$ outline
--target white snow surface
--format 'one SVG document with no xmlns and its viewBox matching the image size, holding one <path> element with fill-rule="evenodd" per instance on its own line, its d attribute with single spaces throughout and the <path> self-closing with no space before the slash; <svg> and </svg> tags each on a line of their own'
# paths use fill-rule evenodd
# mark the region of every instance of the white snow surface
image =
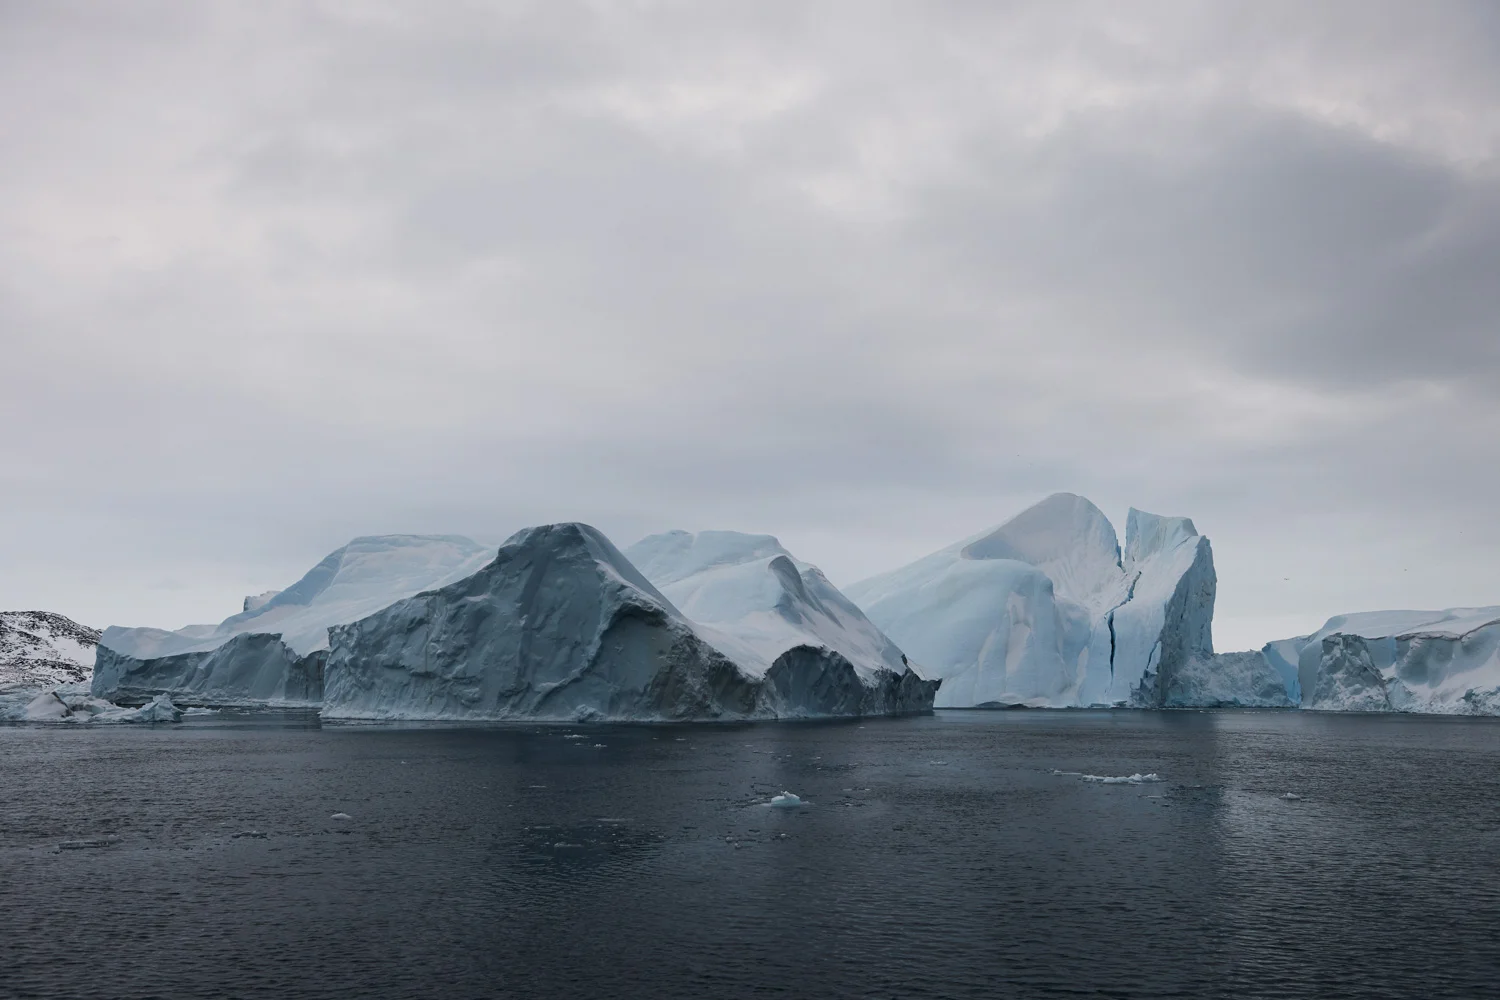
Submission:
<svg viewBox="0 0 1500 1000">
<path fill-rule="evenodd" d="M 829 649 L 848 659 L 862 679 L 868 679 L 883 670 L 901 674 L 908 666 L 901 650 L 815 567 L 793 557 L 774 536 L 725 531 L 673 531 L 649 536 L 624 550 L 624 555 L 712 643 L 752 676 L 761 677 L 785 652 L 799 646 Z"/>
<path fill-rule="evenodd" d="M 36 690 L 83 681 L 91 671 L 100 632 L 55 613 L 40 611 L 0 611 L 0 690 Z"/>
<path fill-rule="evenodd" d="M 327 556 L 299 580 L 282 591 L 245 599 L 246 609 L 214 626 L 191 626 L 175 631 L 147 628 L 107 627 L 100 641 L 112 650 L 141 659 L 214 649 L 237 635 L 248 633 L 276 634 L 298 656 L 328 647 L 328 627 L 355 621 L 410 595 L 471 576 L 493 557 L 494 550 L 465 537 L 453 535 L 386 535 L 358 537 Z"/>
<path fill-rule="evenodd" d="M 1127 520 L 1127 545 L 1122 555 L 1113 526 L 1099 509 L 1084 497 L 1063 493 L 1050 496 L 999 527 L 954 544 L 909 565 L 846 588 L 847 593 L 918 666 L 944 680 L 935 700 L 938 707 L 1021 706 L 1162 705 L 1173 676 L 1193 660 L 1207 661 L 1212 655 L 1211 624 L 1216 582 L 1209 543 L 1187 518 L 1163 517 L 1132 509 Z"/>
</svg>

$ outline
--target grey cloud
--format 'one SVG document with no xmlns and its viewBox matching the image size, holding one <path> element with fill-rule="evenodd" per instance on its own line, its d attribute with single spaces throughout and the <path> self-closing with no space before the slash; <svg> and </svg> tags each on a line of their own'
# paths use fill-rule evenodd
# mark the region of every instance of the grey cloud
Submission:
<svg viewBox="0 0 1500 1000">
<path fill-rule="evenodd" d="M 625 541 L 668 526 L 768 529 L 842 581 L 878 570 L 987 525 L 1056 488 L 1089 493 L 1118 519 L 1128 504 L 1191 515 L 1216 540 L 1228 619 L 1314 618 L 1366 604 L 1499 600 L 1487 575 L 1500 546 L 1487 501 L 1498 485 L 1494 274 L 1500 225 L 1489 111 L 1499 90 L 1483 7 L 1044 4 L 1003 5 L 286 6 L 41 6 L 0 13 L 0 273 L 0 421 L 0 605 L 51 604 L 99 623 L 168 624 L 213 617 L 242 591 L 282 585 L 354 533 L 406 530 L 504 535 L 529 522 L 582 517 Z M 1384 579 L 1384 558 L 1426 549 L 1431 566 L 1417 585 Z"/>
</svg>

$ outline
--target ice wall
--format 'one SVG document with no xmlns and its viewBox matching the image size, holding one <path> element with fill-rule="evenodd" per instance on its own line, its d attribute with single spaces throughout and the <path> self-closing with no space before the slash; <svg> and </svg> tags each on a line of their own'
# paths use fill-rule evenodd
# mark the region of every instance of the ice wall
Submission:
<svg viewBox="0 0 1500 1000">
<path fill-rule="evenodd" d="M 957 543 L 909 565 L 847 588 L 848 594 L 918 665 L 944 680 L 935 703 L 940 707 L 1019 705 L 1063 707 L 1099 705 L 1158 706 L 1164 704 L 1179 672 L 1202 669 L 1212 656 L 1211 625 L 1216 584 L 1211 547 L 1190 521 L 1130 510 L 1124 554 L 1109 520 L 1087 499 L 1071 494 L 1054 494 L 994 530 Z"/>
<path fill-rule="evenodd" d="M 1304 708 L 1335 711 L 1400 711 L 1457 714 L 1500 714 L 1500 606 L 1432 611 L 1387 611 L 1336 616 L 1300 645 L 1298 670 Z"/>
</svg>

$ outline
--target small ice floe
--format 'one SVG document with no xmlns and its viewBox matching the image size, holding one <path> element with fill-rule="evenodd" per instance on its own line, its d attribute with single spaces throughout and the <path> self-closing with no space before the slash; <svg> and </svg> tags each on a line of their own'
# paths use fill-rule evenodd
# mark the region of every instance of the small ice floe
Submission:
<svg viewBox="0 0 1500 1000">
<path fill-rule="evenodd" d="M 183 716 L 202 716 L 218 714 L 220 710 L 213 708 L 195 706 L 183 709 Z"/>
<path fill-rule="evenodd" d="M 1279 799 L 1286 801 L 1301 801 L 1302 796 L 1291 792 L 1287 792 L 1279 796 Z"/>
<path fill-rule="evenodd" d="M 1155 772 L 1146 774 L 1138 773 L 1126 776 L 1105 776 L 1084 774 L 1080 777 L 1085 781 L 1107 784 L 1131 784 L 1136 785 L 1140 784 L 1161 782 L 1163 779 Z"/>
<path fill-rule="evenodd" d="M 782 808 L 787 809 L 801 807 L 804 803 L 802 798 L 795 794 L 785 790 L 779 794 L 772 797 L 768 804 L 771 808 Z"/>
<path fill-rule="evenodd" d="M 593 744 L 593 748 L 605 748 L 607 745 L 600 743 Z"/>
<path fill-rule="evenodd" d="M 1165 780 L 1158 774 L 1154 772 L 1145 774 L 1137 773 L 1125 776 L 1112 776 L 1096 775 L 1079 772 L 1065 771 L 1055 769 L 1050 773 L 1060 776 L 1072 776 L 1077 777 L 1084 781 L 1111 785 L 1126 784 L 1136 785 L 1161 782 Z"/>
<path fill-rule="evenodd" d="M 944 760 L 933 760 L 928 763 L 933 766 L 947 766 L 948 762 Z"/>
<path fill-rule="evenodd" d="M 120 721 L 149 723 L 166 722 L 178 722 L 184 713 L 174 705 L 167 694 L 163 693 L 155 696 L 151 702 L 121 717 Z"/>
<path fill-rule="evenodd" d="M 105 837 L 75 839 L 63 841 L 58 844 L 58 850 L 77 850 L 106 848 L 121 843 L 121 837 L 114 835 L 104 836 Z"/>
<path fill-rule="evenodd" d="M 255 830 L 248 830 L 235 833 L 230 839 L 240 839 L 244 838 L 261 839 L 266 839 L 268 836 L 267 832 Z"/>
<path fill-rule="evenodd" d="M 336 812 L 330 816 L 330 819 L 336 821 L 348 821 L 352 820 L 352 816 L 344 812 Z"/>
<path fill-rule="evenodd" d="M 574 740 L 580 740 L 587 739 L 586 734 L 574 733 L 563 734 L 563 739 Z"/>
</svg>

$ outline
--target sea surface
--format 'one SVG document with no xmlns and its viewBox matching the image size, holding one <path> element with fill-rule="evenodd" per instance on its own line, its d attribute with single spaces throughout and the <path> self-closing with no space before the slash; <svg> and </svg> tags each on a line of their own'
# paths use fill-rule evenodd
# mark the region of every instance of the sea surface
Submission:
<svg viewBox="0 0 1500 1000">
<path fill-rule="evenodd" d="M 970 711 L 855 723 L 664 727 L 407 728 L 319 725 L 315 716 L 223 714 L 160 727 L 0 726 L 0 997 L 582 997 L 1483 997 L 1500 995 L 1500 720 L 1276 713 Z M 805 800 L 793 809 L 765 804 L 784 789 Z M 1160 781 L 1089 781 L 1155 774 Z"/>
</svg>

